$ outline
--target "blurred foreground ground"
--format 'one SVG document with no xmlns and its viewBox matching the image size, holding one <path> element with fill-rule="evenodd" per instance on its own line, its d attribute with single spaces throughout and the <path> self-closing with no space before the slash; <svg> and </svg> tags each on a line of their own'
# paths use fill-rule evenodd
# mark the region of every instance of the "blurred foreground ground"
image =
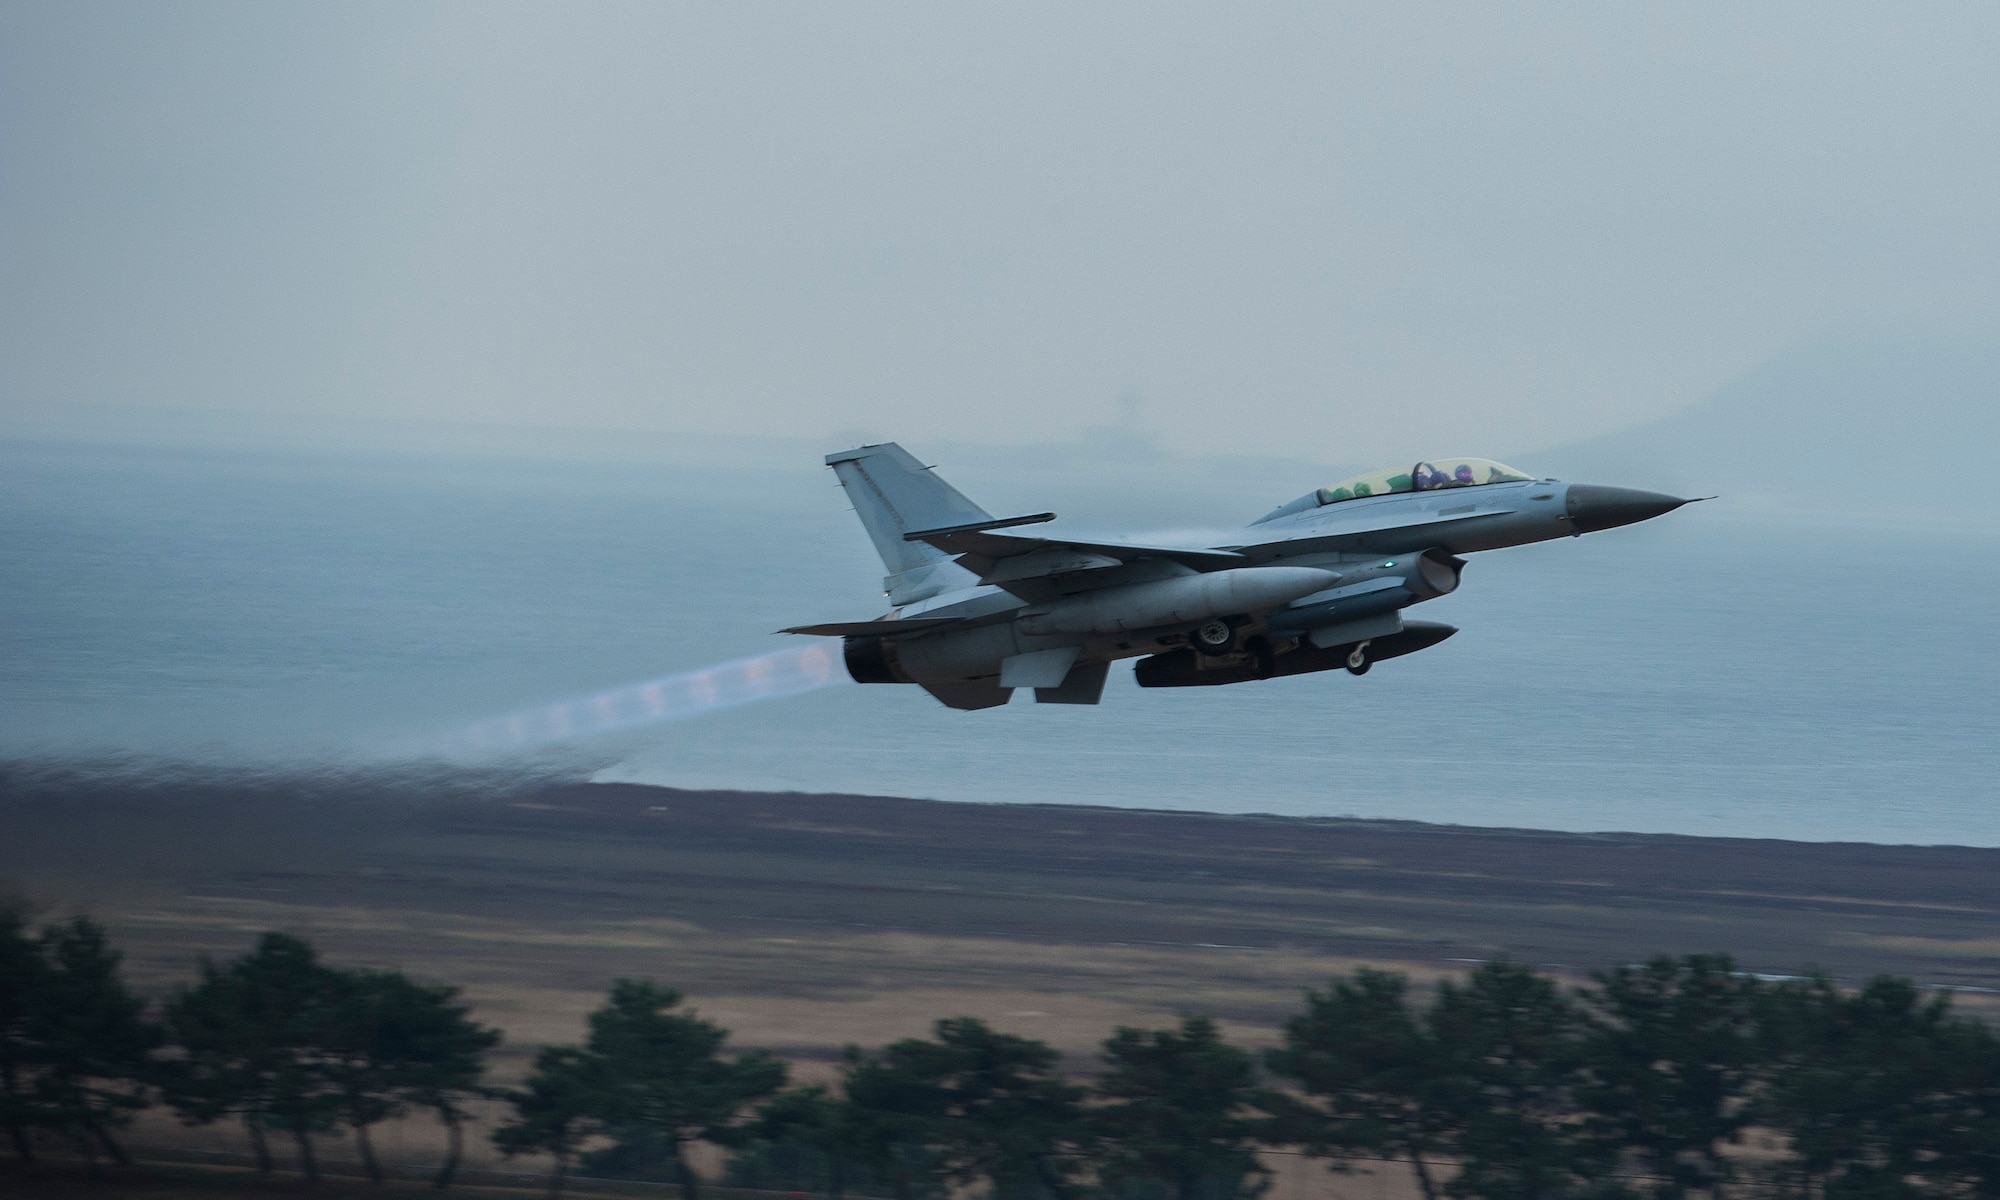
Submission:
<svg viewBox="0 0 2000 1200">
<path fill-rule="evenodd" d="M 1268 1044 L 1304 989 L 1365 962 L 1428 978 L 1502 955 L 1581 981 L 1593 969 L 1658 953 L 1727 950 L 1749 971 L 1782 976 L 1819 968 L 1850 982 L 1884 971 L 1958 989 L 1961 1006 L 1986 1012 L 2000 996 L 2000 850 L 1554 833 L 1349 820 L 1232 816 L 1032 805 L 983 806 L 871 797 L 678 791 L 623 785 L 218 778 L 111 782 L 10 775 L 0 796 L 0 879 L 54 915 L 87 910 L 109 924 L 137 986 L 156 995 L 191 977 L 198 957 L 240 954 L 263 929 L 307 935 L 334 964 L 397 966 L 424 980 L 457 984 L 508 1040 L 493 1062 L 503 1081 L 519 1075 L 536 1046 L 580 1039 L 583 1017 L 618 976 L 647 977 L 682 989 L 742 1045 L 773 1049 L 806 1078 L 830 1076 L 839 1047 L 923 1034 L 935 1018 L 966 1013 L 1056 1045 L 1081 1072 L 1113 1025 L 1163 1023 L 1185 1010 L 1216 1015 L 1243 1044 Z M 240 1153 L 240 1132 L 228 1125 L 187 1131 L 157 1112 L 132 1133 L 136 1144 L 215 1154 Z M 386 1160 L 419 1164 L 431 1159 L 437 1131 L 418 1120 L 390 1124 L 377 1139 Z M 1402 1175 L 1394 1167 L 1378 1177 L 1343 1176 L 1331 1189 L 1355 1200 L 1401 1194 Z M 1305 1164 L 1282 1165 L 1275 1198 L 1327 1194 L 1327 1177 Z M 469 1167 L 532 1172 L 535 1163 L 501 1161 L 478 1136 Z M 335 1164 L 349 1152 L 335 1141 L 323 1153 Z"/>
<path fill-rule="evenodd" d="M 107 1167 L 94 1171 L 79 1163 L 49 1162 L 30 1172 L 9 1161 L 0 1161 L 0 1195 L 10 1200 L 94 1200 L 98 1197 L 119 1197 L 134 1200 L 210 1200 L 233 1197 L 250 1200 L 311 1197 L 315 1200 L 367 1200 L 439 1196 L 431 1183 L 420 1179 L 394 1179 L 378 1186 L 362 1179 L 330 1176 L 313 1183 L 280 1173 L 264 1179 L 248 1168 L 149 1162 L 125 1169 Z M 542 1180 L 525 1178 L 506 1183 L 476 1177 L 456 1183 L 449 1195 L 461 1195 L 476 1200 L 541 1200 L 548 1192 Z M 610 1181 L 577 1180 L 565 1192 L 583 1196 L 655 1196 L 664 1190 L 661 1186 Z M 787 1194 L 726 1189 L 704 1189 L 705 1200 L 785 1200 Z"/>
</svg>

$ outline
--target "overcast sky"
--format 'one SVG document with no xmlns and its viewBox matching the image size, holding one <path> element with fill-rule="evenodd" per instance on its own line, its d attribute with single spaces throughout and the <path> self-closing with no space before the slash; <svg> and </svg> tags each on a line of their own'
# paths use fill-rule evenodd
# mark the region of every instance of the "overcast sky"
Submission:
<svg viewBox="0 0 2000 1200">
<path fill-rule="evenodd" d="M 1688 403 L 1798 344 L 1884 330 L 1984 335 L 2000 318 L 2000 5 L 995 4 L 120 4 L 12 2 L 0 8 L 1 402 L 14 407 L 70 403 L 840 437 L 1041 441 L 1113 420 L 1122 394 L 1174 449 L 1298 453 L 1324 460 L 1544 445 L 1625 426 Z"/>
</svg>

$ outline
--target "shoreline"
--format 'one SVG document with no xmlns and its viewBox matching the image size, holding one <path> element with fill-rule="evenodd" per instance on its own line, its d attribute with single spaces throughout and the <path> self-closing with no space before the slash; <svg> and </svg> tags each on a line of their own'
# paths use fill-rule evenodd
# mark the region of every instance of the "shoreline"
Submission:
<svg viewBox="0 0 2000 1200">
<path fill-rule="evenodd" d="M 2000 840 L 1993 844 L 1705 834 L 1612 828 L 1570 829 L 1514 824 L 1485 824 L 1349 814 L 1314 814 L 1109 804 L 1080 801 L 962 799 L 785 788 L 768 789 L 685 787 L 672 784 L 589 778 L 592 772 L 531 767 L 459 765 L 433 761 L 379 765 L 330 760 L 303 765 L 213 764 L 195 760 L 44 753 L 0 757 L 0 809 L 61 794 L 89 793 L 102 796 L 177 795 L 189 787 L 214 788 L 233 794 L 249 791 L 375 801 L 422 795 L 498 797 L 556 787 L 637 788 L 679 795 L 757 797 L 836 803 L 851 801 L 949 805 L 971 809 L 1085 811 L 1163 818 L 1184 817 L 1458 833 L 1468 835 L 1759 845 L 2000 852 Z"/>
</svg>

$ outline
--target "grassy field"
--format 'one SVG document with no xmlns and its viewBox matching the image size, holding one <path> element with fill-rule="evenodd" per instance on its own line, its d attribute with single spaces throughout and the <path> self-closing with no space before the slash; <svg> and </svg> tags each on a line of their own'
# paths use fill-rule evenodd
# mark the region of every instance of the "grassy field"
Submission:
<svg viewBox="0 0 2000 1200">
<path fill-rule="evenodd" d="M 921 1034 L 936 1017 L 967 1013 L 1058 1046 L 1080 1070 L 1114 1024 L 1163 1023 L 1184 1010 L 1217 1015 L 1240 1042 L 1267 1044 L 1304 989 L 1363 962 L 1430 977 L 1503 955 L 1581 980 L 1590 969 L 1655 953 L 1729 950 L 1748 970 L 1782 976 L 1819 968 L 1848 981 L 1885 971 L 1955 988 L 1969 1009 L 2000 999 L 2000 851 L 1541 832 L 1044 806 L 976 806 L 871 797 L 682 792 L 620 785 L 524 785 L 507 781 L 185 779 L 147 784 L 24 779 L 15 774 L 0 794 L 0 877 L 54 914 L 87 909 L 111 926 L 137 984 L 155 995 L 188 978 L 199 955 L 235 955 L 266 928 L 307 935 L 337 964 L 398 966 L 425 980 L 455 983 L 508 1038 L 495 1069 L 517 1075 L 536 1046 L 579 1038 L 583 1017 L 617 976 L 647 977 L 680 988 L 742 1043 L 787 1056 L 801 1077 L 825 1077 L 841 1047 Z M 234 1129 L 187 1130 L 156 1116 L 134 1134 L 157 1145 L 240 1151 Z M 413 1120 L 384 1133 L 390 1157 L 426 1160 L 436 1132 Z M 472 1166 L 512 1169 L 479 1146 Z M 1377 1185 L 1348 1179 L 1341 1194 L 1370 1195 Z"/>
</svg>

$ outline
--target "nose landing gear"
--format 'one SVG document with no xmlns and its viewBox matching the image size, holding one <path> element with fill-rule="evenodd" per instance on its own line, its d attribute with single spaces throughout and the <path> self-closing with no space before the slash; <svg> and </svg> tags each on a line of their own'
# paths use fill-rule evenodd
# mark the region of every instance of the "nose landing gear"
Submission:
<svg viewBox="0 0 2000 1200">
<path fill-rule="evenodd" d="M 1352 674 L 1358 676 L 1365 675 L 1373 665 L 1367 654 L 1371 641 L 1364 641 L 1355 645 L 1346 658 L 1346 669 Z"/>
</svg>

